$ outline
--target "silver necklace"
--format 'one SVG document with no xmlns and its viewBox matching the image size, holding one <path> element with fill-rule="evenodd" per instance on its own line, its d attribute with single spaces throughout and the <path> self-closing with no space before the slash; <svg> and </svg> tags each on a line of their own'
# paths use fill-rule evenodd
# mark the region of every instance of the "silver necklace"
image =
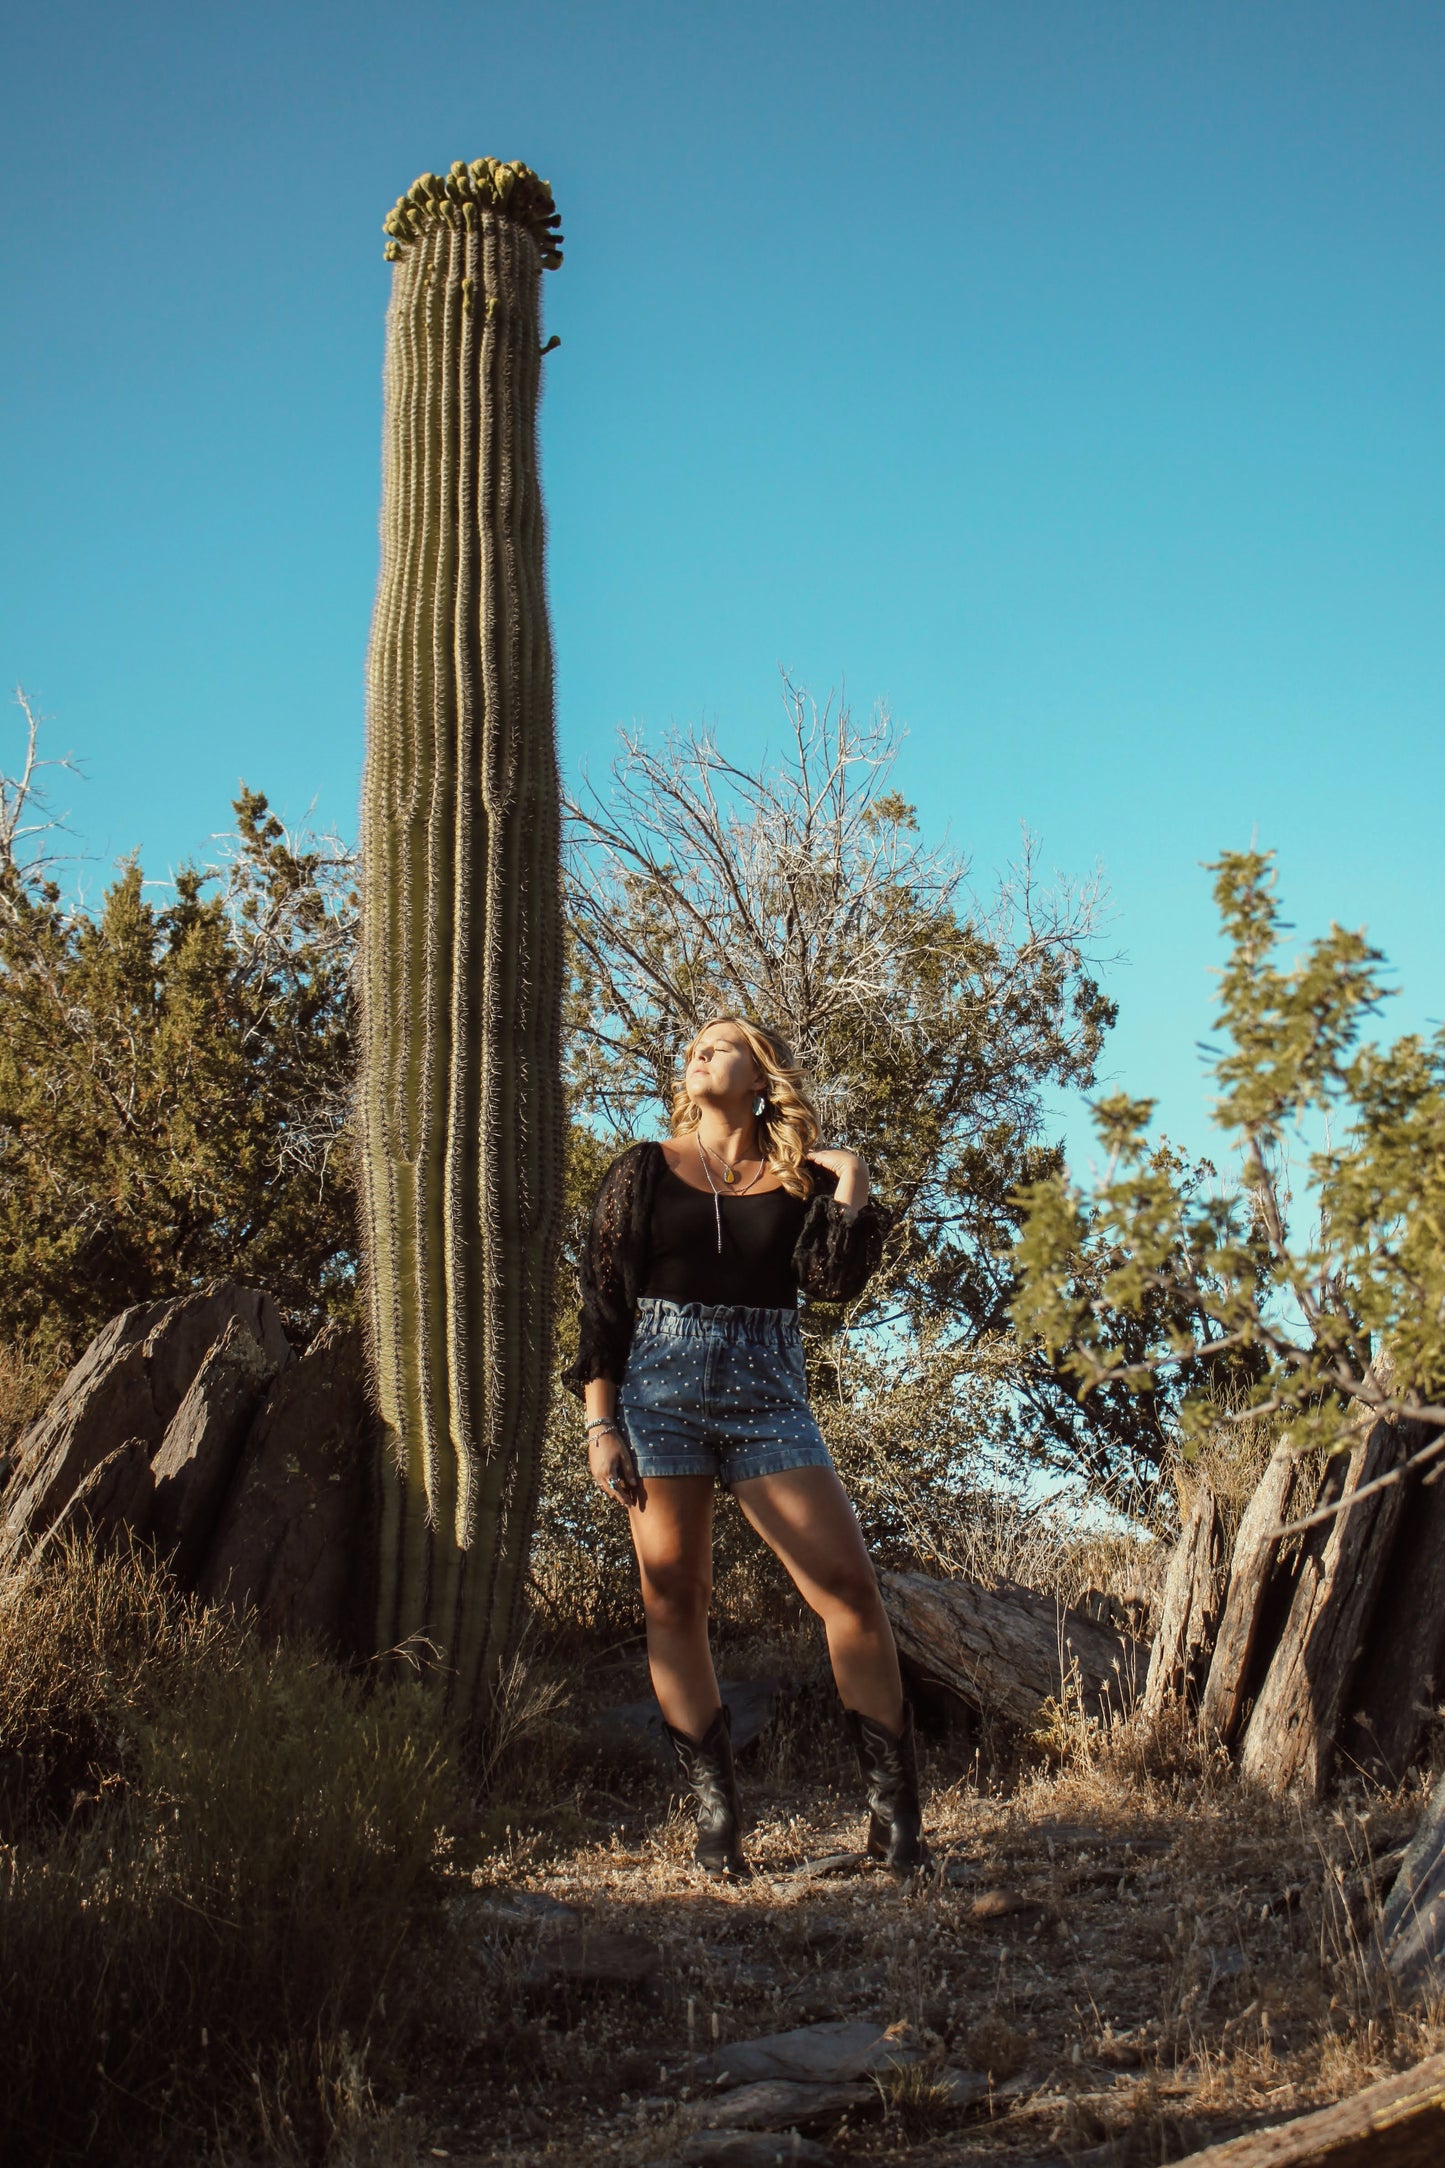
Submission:
<svg viewBox="0 0 1445 2168">
<path fill-rule="evenodd" d="M 709 1155 L 702 1143 L 700 1133 L 694 1132 L 704 1173 L 714 1198 L 715 1216 L 717 1235 L 717 1254 L 722 1255 L 722 1228 L 720 1202 L 721 1194 L 713 1178 L 709 1162 Z M 753 1177 L 738 1189 L 737 1194 L 745 1194 L 760 1177 L 767 1161 L 760 1159 L 759 1165 Z M 726 1162 L 721 1162 L 724 1168 L 724 1180 L 730 1185 L 736 1184 L 736 1176 Z"/>
</svg>

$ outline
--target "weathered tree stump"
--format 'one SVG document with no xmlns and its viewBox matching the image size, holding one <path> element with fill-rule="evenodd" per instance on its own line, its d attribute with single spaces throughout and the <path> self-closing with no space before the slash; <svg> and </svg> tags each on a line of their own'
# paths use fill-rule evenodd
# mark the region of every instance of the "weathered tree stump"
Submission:
<svg viewBox="0 0 1445 2168">
<path fill-rule="evenodd" d="M 1409 2071 L 1387 2078 L 1342 2102 L 1187 2156 L 1178 2168 L 1436 2168 L 1445 2156 L 1445 2055 L 1435 2055 Z"/>
<path fill-rule="evenodd" d="M 1401 1991 L 1408 1995 L 1423 1987 L 1438 1990 L 1445 1976 L 1445 1780 L 1443 1776 L 1437 1785 L 1390 1890 L 1380 1924 L 1380 1944 L 1384 1965 Z"/>
<path fill-rule="evenodd" d="M 1135 1699 L 1144 1668 L 1144 1651 L 1134 1642 L 1043 1595 L 1000 1578 L 984 1585 L 961 1577 L 943 1581 L 912 1573 L 884 1572 L 879 1581 L 901 1657 L 980 1712 L 1026 1729 L 1035 1723 L 1045 1702 L 1077 1691 L 1088 1715 L 1121 1714 Z"/>
<path fill-rule="evenodd" d="M 1371 1617 L 1380 1593 L 1403 1500 L 1403 1486 L 1397 1482 L 1356 1504 L 1351 1502 L 1361 1488 L 1400 1463 L 1404 1449 L 1399 1423 L 1382 1418 L 1342 1464 L 1342 1457 L 1328 1464 L 1321 1502 L 1338 1496 L 1339 1508 L 1331 1519 L 1308 1532 L 1295 1565 L 1290 1609 L 1245 1728 L 1239 1761 L 1242 1773 L 1278 1795 L 1295 1789 L 1318 1798 L 1332 1775 L 1341 1723 Z"/>
<path fill-rule="evenodd" d="M 1278 1553 L 1280 1528 L 1293 1479 L 1295 1463 L 1289 1448 L 1281 1445 L 1275 1452 L 1241 1519 L 1232 1553 L 1227 1592 L 1200 1705 L 1200 1724 L 1206 1736 L 1232 1746 L 1243 1716 L 1268 1593 Z"/>
<path fill-rule="evenodd" d="M 1144 1717 L 1155 1721 L 1170 1707 L 1195 1708 L 1209 1667 L 1223 1598 L 1226 1572 L 1218 1510 L 1211 1486 L 1202 1481 L 1168 1568 L 1143 1698 Z"/>
<path fill-rule="evenodd" d="M 1400 1782 L 1416 1760 L 1428 1722 L 1445 1688 L 1445 1461 L 1437 1457 L 1425 1470 L 1405 1476 L 1394 1543 L 1358 1670 L 1348 1695 L 1348 1716 L 1341 1733 L 1340 1751 L 1343 1762 L 1390 1786 Z M 1439 1434 L 1426 1425 L 1401 1423 L 1401 1457 L 1417 1454 Z"/>
</svg>

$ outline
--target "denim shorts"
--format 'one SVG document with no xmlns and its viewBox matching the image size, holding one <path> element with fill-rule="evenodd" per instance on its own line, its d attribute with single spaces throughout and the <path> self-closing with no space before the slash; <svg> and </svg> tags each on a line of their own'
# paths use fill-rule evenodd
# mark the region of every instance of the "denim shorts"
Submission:
<svg viewBox="0 0 1445 2168">
<path fill-rule="evenodd" d="M 673 1302 L 644 1296 L 639 1303 L 633 1340 L 620 1385 L 618 1411 L 642 1478 L 708 1474 L 726 1485 L 799 1467 L 832 1467 L 831 1458 L 807 1402 L 802 1342 L 796 1312 L 791 1310 Z"/>
</svg>

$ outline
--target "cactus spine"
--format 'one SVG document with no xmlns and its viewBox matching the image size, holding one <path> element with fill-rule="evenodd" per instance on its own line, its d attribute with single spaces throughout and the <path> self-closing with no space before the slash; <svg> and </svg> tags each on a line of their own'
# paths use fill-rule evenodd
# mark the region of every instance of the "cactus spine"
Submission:
<svg viewBox="0 0 1445 2168">
<path fill-rule="evenodd" d="M 551 1369 L 550 1305 L 561 1199 L 563 1128 L 560 1076 L 561 928 L 558 785 L 536 434 L 541 270 L 561 262 L 551 190 L 524 166 L 481 161 L 418 179 L 384 222 L 394 274 L 387 332 L 380 575 L 368 661 L 368 723 L 362 813 L 361 1055 L 359 1109 L 363 1242 L 374 1388 L 388 1443 L 381 1470 L 376 1628 L 382 1650 L 423 1634 L 442 1650 L 454 1706 L 475 1714 L 518 1621 Z"/>
</svg>

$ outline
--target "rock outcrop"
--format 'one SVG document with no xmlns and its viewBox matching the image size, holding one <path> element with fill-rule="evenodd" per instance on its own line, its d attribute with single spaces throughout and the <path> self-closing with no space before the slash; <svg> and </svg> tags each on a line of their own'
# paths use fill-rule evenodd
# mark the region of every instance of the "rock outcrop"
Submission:
<svg viewBox="0 0 1445 2168">
<path fill-rule="evenodd" d="M 110 1321 L 77 1362 L 48 1409 L 21 1439 L 0 1514 L 0 1571 L 11 1569 L 31 1553 L 99 1464 L 128 1440 L 139 1439 L 155 1452 L 207 1356 L 233 1321 L 245 1326 L 277 1370 L 292 1357 L 276 1304 L 268 1294 L 220 1281 L 192 1294 L 131 1308 Z"/>
<path fill-rule="evenodd" d="M 239 1456 L 237 1473 L 196 1585 L 201 1598 L 255 1611 L 264 1625 L 280 1634 L 310 1636 L 336 1647 L 356 1647 L 362 1640 L 366 1608 L 357 1570 L 368 1547 L 359 1540 L 369 1511 L 371 1422 L 360 1331 L 333 1323 L 325 1327 L 302 1357 L 279 1375 L 257 1411 Z"/>
<path fill-rule="evenodd" d="M 175 1572 L 184 1585 L 193 1586 L 201 1572 L 257 1406 L 266 1388 L 280 1368 L 240 1317 L 232 1317 L 219 1341 L 207 1354 L 168 1427 L 151 1464 L 155 1487 L 151 1527 L 159 1549 L 171 1556 Z"/>
<path fill-rule="evenodd" d="M 72 1534 L 104 1547 L 126 1538 L 150 1541 L 185 1590 L 250 1611 L 272 1632 L 314 1638 L 341 1654 L 368 1649 L 369 1614 L 365 1573 L 376 1469 L 374 1433 L 359 1331 L 329 1324 L 299 1359 L 288 1343 L 276 1304 L 267 1294 L 230 1283 L 215 1283 L 193 1294 L 135 1307 L 110 1321 L 75 1365 L 52 1404 L 22 1439 L 0 1501 L 0 1574 L 54 1551 Z"/>
</svg>

